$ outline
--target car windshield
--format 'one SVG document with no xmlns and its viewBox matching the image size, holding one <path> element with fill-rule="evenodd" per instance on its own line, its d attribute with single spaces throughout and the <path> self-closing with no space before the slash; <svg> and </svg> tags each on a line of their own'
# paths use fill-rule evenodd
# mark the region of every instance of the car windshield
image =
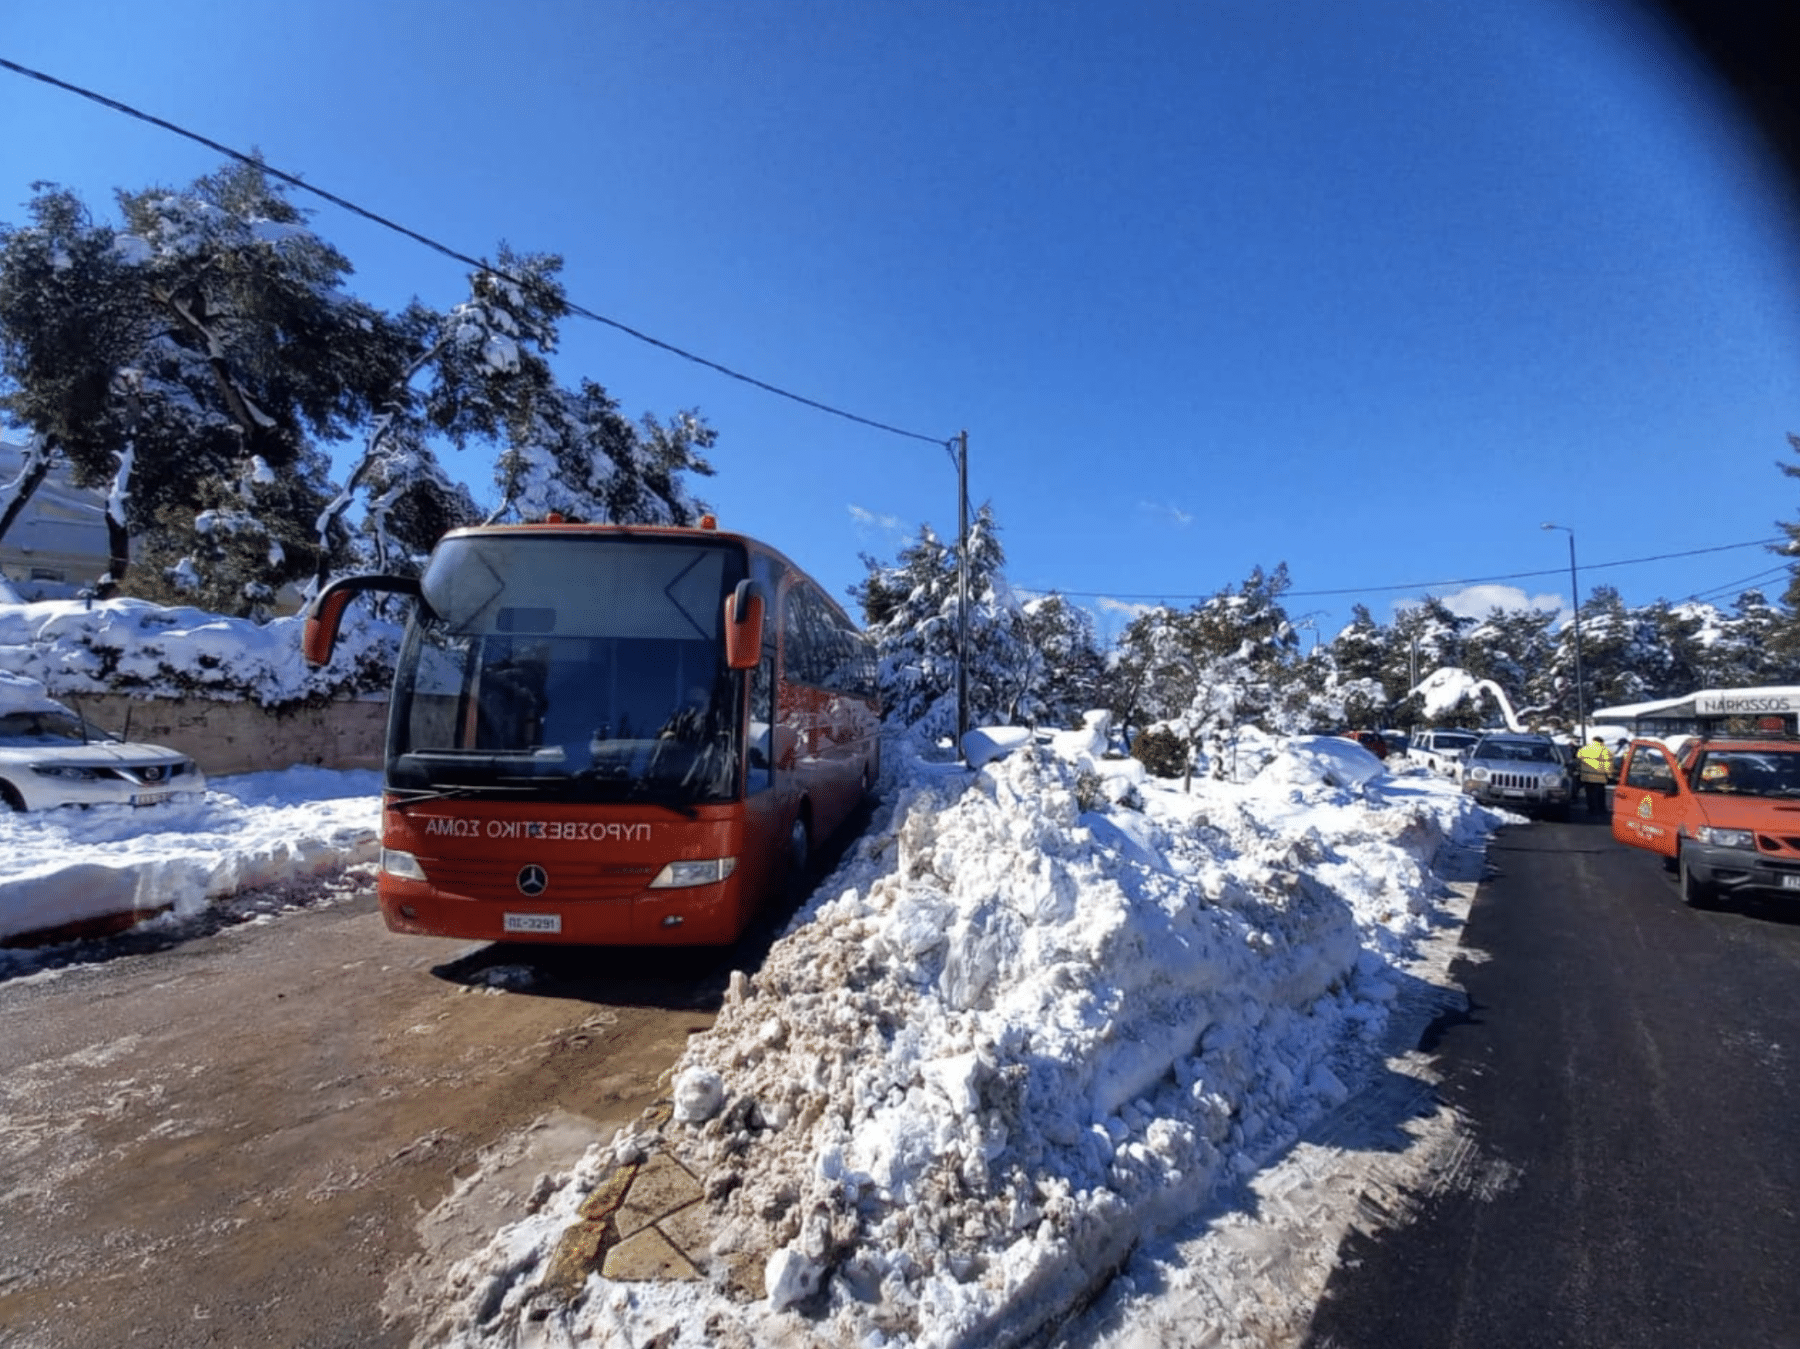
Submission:
<svg viewBox="0 0 1800 1349">
<path fill-rule="evenodd" d="M 112 734 L 90 723 L 85 723 L 73 713 L 58 709 L 0 713 L 0 746 L 12 748 L 55 747 L 117 739 Z"/>
<path fill-rule="evenodd" d="M 1448 733 L 1437 733 L 1433 738 L 1433 746 L 1439 750 L 1466 750 L 1475 744 L 1477 738 L 1472 734 Z"/>
<path fill-rule="evenodd" d="M 1800 797 L 1800 750 L 1728 749 L 1709 749 L 1699 756 L 1690 774 L 1690 781 L 1695 792 L 1768 797 Z"/>
<path fill-rule="evenodd" d="M 1507 741 L 1488 739 L 1482 741 L 1471 757 L 1480 760 L 1556 764 L 1561 764 L 1561 759 L 1550 742 L 1526 741 Z"/>
</svg>

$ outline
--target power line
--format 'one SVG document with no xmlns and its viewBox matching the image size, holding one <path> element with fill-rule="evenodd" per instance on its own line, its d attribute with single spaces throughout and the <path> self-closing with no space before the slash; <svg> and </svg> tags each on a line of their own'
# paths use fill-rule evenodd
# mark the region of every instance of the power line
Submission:
<svg viewBox="0 0 1800 1349">
<path fill-rule="evenodd" d="M 1282 598 L 1319 597 L 1395 592 L 1425 591 L 1547 576 L 1563 577 L 1567 569 L 1560 567 L 1468 578 L 1313 590 L 1287 590 Z M 1787 539 L 1763 539 L 1655 555 L 1582 565 L 1583 572 L 1621 567 L 1753 547 L 1764 547 L 1786 543 Z M 1211 594 L 1178 594 L 1167 592 L 1125 594 L 1109 591 L 1082 591 L 1057 589 L 1055 593 L 1074 598 L 1108 598 L 1120 600 L 1198 600 L 1212 598 Z M 1054 588 L 1041 588 L 1047 593 Z"/>
<path fill-rule="evenodd" d="M 1782 564 L 1739 579 L 1690 594 L 1678 603 L 1705 602 L 1739 593 L 1760 583 L 1777 579 L 1790 570 L 1790 564 Z"/>
<path fill-rule="evenodd" d="M 105 107 L 190 140 L 261 171 L 288 184 L 423 245 L 455 261 L 520 285 L 520 280 L 428 236 L 316 186 L 245 153 L 109 97 L 1 57 L 0 67 L 81 97 Z M 571 301 L 566 301 L 568 313 L 605 325 L 636 340 L 766 392 L 828 414 L 884 432 L 930 444 L 945 444 L 945 438 L 914 432 L 869 418 L 781 388 L 665 341 Z"/>
</svg>

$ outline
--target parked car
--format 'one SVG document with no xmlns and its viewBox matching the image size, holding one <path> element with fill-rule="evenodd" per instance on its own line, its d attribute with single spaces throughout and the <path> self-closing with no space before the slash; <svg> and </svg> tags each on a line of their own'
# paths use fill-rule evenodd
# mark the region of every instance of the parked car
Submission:
<svg viewBox="0 0 1800 1349">
<path fill-rule="evenodd" d="M 1627 746 L 1619 785 L 1614 794 L 1612 833 L 1619 842 L 1656 852 L 1678 873 L 1682 897 L 1691 907 L 1706 908 L 1729 896 L 1747 893 L 1800 899 L 1800 742 L 1789 739 L 1707 737 L 1685 740 L 1678 749 L 1653 739 L 1636 739 Z"/>
<path fill-rule="evenodd" d="M 1409 752 L 1411 743 L 1408 733 L 1395 729 L 1383 729 L 1379 733 L 1386 742 L 1390 755 L 1405 755 Z"/>
<path fill-rule="evenodd" d="M 44 695 L 37 682 L 11 676 L 0 682 L 0 801 L 15 811 L 39 810 L 65 805 L 114 804 L 144 806 L 204 795 L 206 778 L 193 759 L 160 745 L 127 742 Z"/>
<path fill-rule="evenodd" d="M 1413 760 L 1424 765 L 1433 772 L 1454 780 L 1458 778 L 1462 762 L 1481 736 L 1476 732 L 1457 729 L 1433 729 L 1413 733 L 1408 753 Z"/>
<path fill-rule="evenodd" d="M 1512 733 L 1491 733 L 1483 735 L 1461 763 L 1462 790 L 1482 803 L 1565 820 L 1569 817 L 1573 783 L 1563 752 L 1548 736 Z"/>
<path fill-rule="evenodd" d="M 1388 742 L 1381 733 L 1370 730 L 1350 730 L 1341 733 L 1342 737 L 1356 741 L 1378 758 L 1384 760 L 1388 757 L 1390 750 Z"/>
</svg>

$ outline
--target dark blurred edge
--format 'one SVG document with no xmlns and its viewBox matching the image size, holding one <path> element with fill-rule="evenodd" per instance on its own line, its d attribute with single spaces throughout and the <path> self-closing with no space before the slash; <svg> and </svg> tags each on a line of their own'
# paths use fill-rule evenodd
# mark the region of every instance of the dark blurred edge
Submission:
<svg viewBox="0 0 1800 1349">
<path fill-rule="evenodd" d="M 1633 6 L 1659 20 L 1666 33 L 1735 98 L 1741 110 L 1758 129 L 1785 172 L 1791 201 L 1800 202 L 1800 0 L 1627 0 Z"/>
</svg>

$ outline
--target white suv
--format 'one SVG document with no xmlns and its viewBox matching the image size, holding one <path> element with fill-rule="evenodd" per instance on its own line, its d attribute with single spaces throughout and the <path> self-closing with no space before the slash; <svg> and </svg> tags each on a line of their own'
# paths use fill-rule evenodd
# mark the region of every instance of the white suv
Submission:
<svg viewBox="0 0 1800 1349">
<path fill-rule="evenodd" d="M 1414 761 L 1423 764 L 1433 772 L 1459 782 L 1462 764 L 1480 738 L 1480 733 L 1466 730 L 1452 729 L 1431 729 L 1413 733 L 1408 753 Z"/>
<path fill-rule="evenodd" d="M 161 746 L 127 742 L 99 728 L 48 697 L 39 682 L 0 671 L 0 810 L 27 811 L 66 805 L 122 804 L 135 807 L 200 797 L 206 792 L 206 778 L 194 761 L 179 752 Z"/>
</svg>

